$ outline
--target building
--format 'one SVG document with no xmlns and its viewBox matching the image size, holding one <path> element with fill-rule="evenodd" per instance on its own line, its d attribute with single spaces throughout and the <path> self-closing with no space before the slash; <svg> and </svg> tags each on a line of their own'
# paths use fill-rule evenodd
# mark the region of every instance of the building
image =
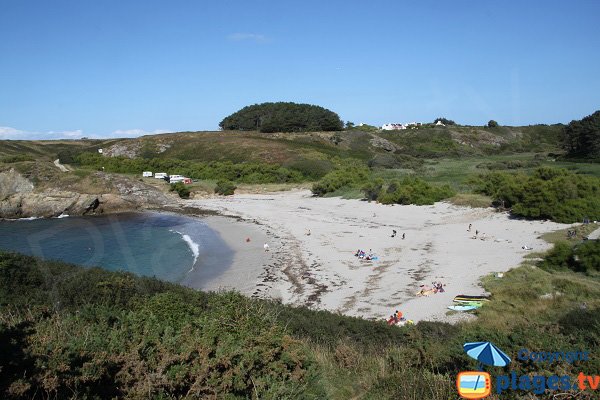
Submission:
<svg viewBox="0 0 600 400">
<path fill-rule="evenodd" d="M 390 124 L 385 124 L 380 128 L 383 130 L 403 130 L 407 128 L 405 125 L 401 124 L 393 123 L 388 123 Z"/>
</svg>

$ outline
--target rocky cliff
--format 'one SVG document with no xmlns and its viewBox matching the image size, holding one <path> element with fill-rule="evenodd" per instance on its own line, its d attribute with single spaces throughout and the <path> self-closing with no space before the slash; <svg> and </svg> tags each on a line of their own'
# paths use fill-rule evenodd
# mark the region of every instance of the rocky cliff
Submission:
<svg viewBox="0 0 600 400">
<path fill-rule="evenodd" d="M 34 183 L 13 169 L 0 173 L 0 217 L 9 219 L 29 217 L 55 217 L 62 214 L 73 215 L 84 215 L 136 210 L 145 208 L 161 206 L 169 203 L 169 199 L 166 195 L 156 188 L 130 178 L 97 172 L 94 177 L 102 183 L 97 187 L 105 188 L 105 193 L 82 193 L 76 191 L 50 187 L 36 187 Z M 98 190 L 89 190 L 94 192 Z"/>
</svg>

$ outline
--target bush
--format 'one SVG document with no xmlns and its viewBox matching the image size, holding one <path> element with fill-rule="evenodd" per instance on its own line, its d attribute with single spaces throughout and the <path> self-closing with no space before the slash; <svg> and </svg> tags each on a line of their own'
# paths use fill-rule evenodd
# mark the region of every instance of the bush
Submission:
<svg viewBox="0 0 600 400">
<path fill-rule="evenodd" d="M 492 197 L 496 204 L 510 209 L 514 215 L 536 219 L 549 219 L 557 222 L 570 223 L 580 221 L 587 217 L 597 220 L 600 207 L 600 178 L 575 174 L 564 169 L 556 169 L 543 167 L 536 170 L 530 176 L 522 173 L 512 174 L 496 172 L 480 176 L 471 182 L 475 185 L 475 191 Z"/>
<path fill-rule="evenodd" d="M 233 195 L 235 190 L 237 188 L 234 183 L 230 181 L 221 180 L 219 181 L 218 181 L 216 186 L 214 190 L 214 192 L 220 195 L 228 196 L 229 195 Z"/>
<path fill-rule="evenodd" d="M 178 194 L 180 198 L 188 199 L 190 196 L 190 191 L 183 182 L 177 182 L 170 185 L 170 191 L 176 191 Z"/>
<path fill-rule="evenodd" d="M 313 185 L 312 190 L 313 194 L 317 196 L 323 196 L 328 193 L 334 192 L 344 187 L 361 187 L 366 181 L 370 175 L 370 171 L 365 166 L 348 163 L 345 163 L 326 175 L 318 182 Z"/>
<path fill-rule="evenodd" d="M 579 272 L 583 272 L 588 274 L 600 271 L 600 241 L 596 240 L 588 240 L 574 247 L 565 242 L 560 242 L 556 243 L 552 250 L 550 250 L 544 259 L 540 262 L 540 266 L 548 270 L 555 269 L 570 269 Z"/>
<path fill-rule="evenodd" d="M 33 157 L 27 154 L 19 154 L 17 155 L 12 155 L 8 156 L 0 157 L 0 162 L 5 163 L 13 163 L 29 161 L 34 161 Z"/>
<path fill-rule="evenodd" d="M 375 181 L 366 185 L 363 190 L 367 199 L 376 200 L 384 204 L 405 204 L 428 205 L 447 198 L 452 197 L 455 193 L 448 185 L 440 186 L 431 185 L 421 179 L 412 177 L 407 177 L 400 181 L 393 181 L 385 187 L 379 182 Z"/>
<path fill-rule="evenodd" d="M 5 295 L 0 303 L 0 394 L 2 398 L 231 398 L 326 398 L 318 380 L 316 364 L 303 344 L 287 335 L 282 326 L 275 321 L 263 303 L 245 298 L 237 293 L 208 294 L 166 283 L 151 290 L 145 290 L 152 279 L 135 277 L 129 274 L 85 269 L 62 263 L 49 262 L 0 252 L 0 289 Z M 120 288 L 124 277 L 129 289 L 122 292 L 129 298 L 124 302 L 115 302 L 111 288 Z M 73 300 L 62 295 L 72 290 L 75 276 L 82 286 L 73 291 Z M 76 304 L 72 309 L 64 308 L 69 304 Z"/>
<path fill-rule="evenodd" d="M 292 170 L 273 164 L 259 163 L 203 162 L 193 162 L 176 159 L 147 159 L 139 158 L 131 159 L 123 157 L 104 157 L 98 154 L 90 153 L 84 153 L 76 157 L 80 165 L 92 167 L 99 169 L 103 168 L 108 172 L 141 174 L 142 171 L 160 170 L 175 174 L 187 176 L 193 179 L 210 180 L 226 180 L 247 183 L 278 183 L 301 182 L 307 178 L 298 170 Z"/>
</svg>

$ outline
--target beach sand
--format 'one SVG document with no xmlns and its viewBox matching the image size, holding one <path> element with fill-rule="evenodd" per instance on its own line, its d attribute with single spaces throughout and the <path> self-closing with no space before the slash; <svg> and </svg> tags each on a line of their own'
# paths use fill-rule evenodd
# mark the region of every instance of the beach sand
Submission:
<svg viewBox="0 0 600 400">
<path fill-rule="evenodd" d="M 314 198 L 308 190 L 259 195 L 251 194 L 190 200 L 185 205 L 218 211 L 222 216 L 236 216 L 239 222 L 213 222 L 211 226 L 220 231 L 223 238 L 237 252 L 234 264 L 211 287 L 233 288 L 254 297 L 277 298 L 288 304 L 301 305 L 372 319 L 384 318 L 400 309 L 409 320 L 457 321 L 462 315 L 447 315 L 454 296 L 458 294 L 484 294 L 479 284 L 481 276 L 496 272 L 503 272 L 519 265 L 529 251 L 521 249 L 525 244 L 537 252 L 550 247 L 539 235 L 568 226 L 551 222 L 517 220 L 491 209 L 460 207 L 443 202 L 430 206 L 383 205 L 364 201 L 335 198 Z M 441 281 L 445 286 L 445 292 L 423 297 L 415 296 L 421 285 L 429 285 L 434 281 Z M 361 260 L 354 256 L 357 249 L 372 250 L 380 259 L 372 262 Z M 247 246 L 242 230 L 235 230 L 235 224 L 247 224 L 252 230 L 252 245 Z M 263 241 L 268 243 L 271 251 L 267 253 L 262 249 Z M 393 229 L 397 231 L 397 237 L 391 237 Z M 466 231 L 471 223 L 471 232 Z"/>
<path fill-rule="evenodd" d="M 265 284 L 262 283 L 265 266 L 272 262 L 273 253 L 264 251 L 263 246 L 267 241 L 267 235 L 264 229 L 254 223 L 218 216 L 202 217 L 202 222 L 219 234 L 221 239 L 225 242 L 230 251 L 234 253 L 232 264 L 212 278 L 207 280 L 205 275 L 201 273 L 191 273 L 182 284 L 207 291 L 235 290 L 246 295 L 257 297 Z"/>
</svg>

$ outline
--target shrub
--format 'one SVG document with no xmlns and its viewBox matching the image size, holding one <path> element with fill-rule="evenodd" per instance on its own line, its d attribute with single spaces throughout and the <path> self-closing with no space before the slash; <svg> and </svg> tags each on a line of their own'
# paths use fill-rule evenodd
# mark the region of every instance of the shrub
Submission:
<svg viewBox="0 0 600 400">
<path fill-rule="evenodd" d="M 17 155 L 12 155 L 8 156 L 0 157 L 0 162 L 5 163 L 13 163 L 29 161 L 34 161 L 33 157 L 27 154 L 19 154 Z"/>
<path fill-rule="evenodd" d="M 447 198 L 452 197 L 455 193 L 448 185 L 440 186 L 431 185 L 421 179 L 413 177 L 407 177 L 399 181 L 393 181 L 384 188 L 380 188 L 379 192 L 376 197 L 378 201 L 384 204 L 405 204 L 428 205 Z M 367 185 L 366 189 L 372 190 L 377 188 L 377 185 Z M 373 193 L 365 191 L 365 195 L 371 195 L 373 198 Z"/>
<path fill-rule="evenodd" d="M 569 223 L 580 221 L 586 217 L 597 219 L 597 214 L 600 209 L 600 178 L 575 174 L 564 169 L 538 168 L 530 176 L 522 173 L 512 174 L 498 172 L 482 175 L 471 181 L 475 186 L 475 191 L 492 197 L 496 205 L 511 208 L 511 212 L 515 215 L 535 219 L 550 219 L 557 222 Z"/>
<path fill-rule="evenodd" d="M 220 195 L 228 196 L 229 195 L 233 195 L 235 190 L 237 188 L 233 182 L 224 180 L 219 180 L 221 181 L 218 181 L 216 186 L 214 190 L 214 192 Z"/>
<path fill-rule="evenodd" d="M 224 162 L 193 162 L 176 159 L 160 159 L 156 158 L 150 159 L 137 158 L 131 159 L 123 157 L 104 157 L 98 154 L 90 153 L 83 153 L 76 157 L 78 164 L 99 169 L 104 168 L 106 172 L 129 173 L 139 174 L 143 171 L 162 170 L 174 174 L 184 175 L 194 179 L 225 180 L 248 183 L 277 183 L 300 182 L 307 179 L 300 171 L 284 168 L 278 165 L 262 163 L 233 163 L 228 161 Z"/>
<path fill-rule="evenodd" d="M 313 185 L 312 190 L 313 194 L 317 196 L 322 196 L 328 193 L 334 192 L 344 187 L 360 187 L 365 183 L 370 174 L 369 170 L 365 167 L 361 165 L 354 165 L 347 163 L 343 165 L 325 175 L 321 180 Z"/>
<path fill-rule="evenodd" d="M 172 184 L 171 183 L 170 189 L 171 193 L 173 191 L 177 192 L 180 198 L 188 199 L 190 196 L 190 191 L 183 182 L 177 182 Z"/>
</svg>

